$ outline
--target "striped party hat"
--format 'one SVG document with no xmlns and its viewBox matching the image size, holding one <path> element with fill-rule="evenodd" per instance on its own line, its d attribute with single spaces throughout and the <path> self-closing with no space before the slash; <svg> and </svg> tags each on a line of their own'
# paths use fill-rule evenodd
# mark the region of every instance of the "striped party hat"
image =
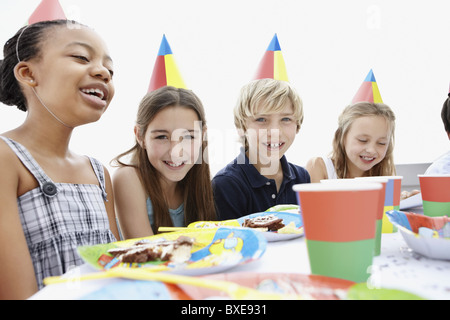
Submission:
<svg viewBox="0 0 450 320">
<path fill-rule="evenodd" d="M 258 79 L 271 78 L 271 79 L 288 81 L 288 77 L 287 75 L 286 68 L 280 45 L 276 34 L 275 34 L 266 51 L 260 63 L 254 79 Z"/>
<path fill-rule="evenodd" d="M 355 95 L 351 103 L 363 102 L 364 101 L 376 103 L 383 103 L 375 78 L 373 71 L 371 69 Z"/>
<path fill-rule="evenodd" d="M 172 51 L 168 42 L 164 34 L 162 40 L 160 47 L 156 60 L 150 82 L 148 92 L 153 91 L 161 87 L 166 86 L 173 86 L 178 88 L 182 88 L 186 89 L 186 87 L 174 59 Z"/>
<path fill-rule="evenodd" d="M 66 19 L 65 14 L 58 0 L 42 0 L 41 2 L 32 14 L 28 20 L 28 24 L 31 24 L 42 21 L 62 19 Z"/>
</svg>

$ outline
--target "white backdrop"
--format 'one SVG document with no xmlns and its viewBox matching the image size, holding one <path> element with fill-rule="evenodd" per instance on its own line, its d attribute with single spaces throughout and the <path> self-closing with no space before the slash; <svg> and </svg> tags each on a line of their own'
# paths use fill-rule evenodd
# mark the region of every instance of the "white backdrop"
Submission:
<svg viewBox="0 0 450 320">
<path fill-rule="evenodd" d="M 75 129 L 70 147 L 79 153 L 95 156 L 108 166 L 113 157 L 131 146 L 134 142 L 133 127 L 138 104 L 147 89 L 162 36 L 166 35 L 181 73 L 188 87 L 196 92 L 203 101 L 207 115 L 210 143 L 209 153 L 212 175 L 234 158 L 239 147 L 234 129 L 232 112 L 240 87 L 252 78 L 262 57 L 274 34 L 277 33 L 290 81 L 300 93 L 304 103 L 305 121 L 287 156 L 289 161 L 304 166 L 309 158 L 329 152 L 339 113 L 351 100 L 370 69 L 373 69 L 382 98 L 396 113 L 397 119 L 395 163 L 431 162 L 450 147 L 440 117 L 441 106 L 448 93 L 450 78 L 450 2 L 446 0 L 339 0 L 188 0 L 127 0 L 59 0 L 68 17 L 91 26 L 105 39 L 114 61 L 116 94 L 109 108 L 100 121 Z M 25 23 L 41 0 L 0 0 L 0 40 L 1 46 Z M 21 124 L 26 114 L 13 107 L 0 105 L 0 132 L 5 132 Z"/>
</svg>

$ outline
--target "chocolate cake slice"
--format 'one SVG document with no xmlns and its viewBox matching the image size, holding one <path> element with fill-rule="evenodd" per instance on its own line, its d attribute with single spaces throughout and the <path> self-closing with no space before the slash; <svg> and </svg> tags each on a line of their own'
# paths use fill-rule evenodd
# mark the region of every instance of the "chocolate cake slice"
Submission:
<svg viewBox="0 0 450 320">
<path fill-rule="evenodd" d="M 169 260 L 176 263 L 181 263 L 189 260 L 193 243 L 193 239 L 185 236 L 181 236 L 175 240 L 168 240 L 149 242 L 140 240 L 129 247 L 114 248 L 107 251 L 121 261 L 128 263 L 141 263 L 158 260 L 163 261 L 167 261 Z"/>
<path fill-rule="evenodd" d="M 272 214 L 264 216 L 260 216 L 252 218 L 245 219 L 244 224 L 243 222 L 243 227 L 256 228 L 267 228 L 268 231 L 276 231 L 281 228 L 284 227 L 283 220 L 284 219 L 278 218 Z"/>
</svg>

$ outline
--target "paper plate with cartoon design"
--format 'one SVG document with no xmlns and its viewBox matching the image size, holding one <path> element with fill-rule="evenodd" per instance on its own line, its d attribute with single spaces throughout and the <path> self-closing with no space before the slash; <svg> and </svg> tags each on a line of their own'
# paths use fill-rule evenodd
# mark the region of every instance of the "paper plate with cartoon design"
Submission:
<svg viewBox="0 0 450 320">
<path fill-rule="evenodd" d="M 233 219 L 220 221 L 200 221 L 194 222 L 188 225 L 188 228 L 199 229 L 203 229 L 223 227 L 243 227 L 245 220 L 260 217 L 272 215 L 283 220 L 284 227 L 276 231 L 263 231 L 260 229 L 255 229 L 259 232 L 270 242 L 293 239 L 304 235 L 302 218 L 299 212 L 299 207 L 294 205 L 283 205 L 271 208 L 273 211 L 268 211 L 255 213 L 241 217 L 237 219 Z M 274 211 L 279 209 L 280 211 Z"/>
<path fill-rule="evenodd" d="M 277 241 L 288 240 L 298 238 L 304 235 L 302 216 L 298 213 L 294 213 L 282 211 L 266 211 L 248 215 L 237 219 L 238 223 L 242 226 L 246 219 L 250 219 L 267 216 L 273 216 L 282 219 L 282 223 L 284 224 L 284 227 L 275 231 L 268 231 L 262 232 L 267 241 L 272 242 Z"/>
<path fill-rule="evenodd" d="M 222 227 L 215 229 L 193 229 L 177 232 L 164 233 L 149 237 L 137 239 L 126 240 L 112 243 L 78 247 L 78 253 L 84 261 L 100 271 L 119 266 L 132 268 L 139 267 L 149 268 L 153 271 L 160 271 L 169 272 L 186 275 L 201 275 L 213 273 L 222 272 L 235 266 L 253 261 L 258 259 L 262 256 L 266 249 L 267 241 L 261 233 L 248 229 L 240 228 Z M 181 236 L 185 236 L 194 239 L 190 257 L 187 261 L 176 263 L 172 261 L 162 261 L 158 260 L 154 261 L 139 263 L 138 262 L 128 263 L 123 262 L 108 252 L 112 248 L 126 248 L 132 246 L 139 241 L 144 241 L 148 243 L 164 240 L 175 240 Z"/>
<path fill-rule="evenodd" d="M 279 205 L 273 206 L 266 210 L 268 212 L 283 212 L 294 213 L 298 214 L 301 213 L 301 209 L 299 205 L 293 204 L 281 204 Z"/>
<path fill-rule="evenodd" d="M 393 210 L 386 213 L 386 214 L 392 223 L 397 226 L 405 241 L 412 250 L 429 258 L 436 259 L 450 260 L 450 220 L 447 216 L 431 217 L 416 213 Z"/>
</svg>

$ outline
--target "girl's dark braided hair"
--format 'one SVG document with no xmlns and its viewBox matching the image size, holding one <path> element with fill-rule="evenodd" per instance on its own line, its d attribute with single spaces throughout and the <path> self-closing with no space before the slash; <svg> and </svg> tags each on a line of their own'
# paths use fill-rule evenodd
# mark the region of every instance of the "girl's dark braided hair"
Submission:
<svg viewBox="0 0 450 320">
<path fill-rule="evenodd" d="M 16 105 L 19 110 L 27 111 L 27 103 L 20 86 L 14 74 L 14 69 L 17 63 L 21 61 L 26 61 L 39 56 L 41 48 L 41 41 L 45 38 L 47 29 L 57 26 L 64 26 L 68 24 L 80 24 L 74 21 L 64 20 L 53 20 L 49 21 L 44 21 L 25 26 L 18 30 L 16 34 L 5 43 L 3 51 L 3 60 L 0 60 L 0 102 L 9 105 Z"/>
</svg>

